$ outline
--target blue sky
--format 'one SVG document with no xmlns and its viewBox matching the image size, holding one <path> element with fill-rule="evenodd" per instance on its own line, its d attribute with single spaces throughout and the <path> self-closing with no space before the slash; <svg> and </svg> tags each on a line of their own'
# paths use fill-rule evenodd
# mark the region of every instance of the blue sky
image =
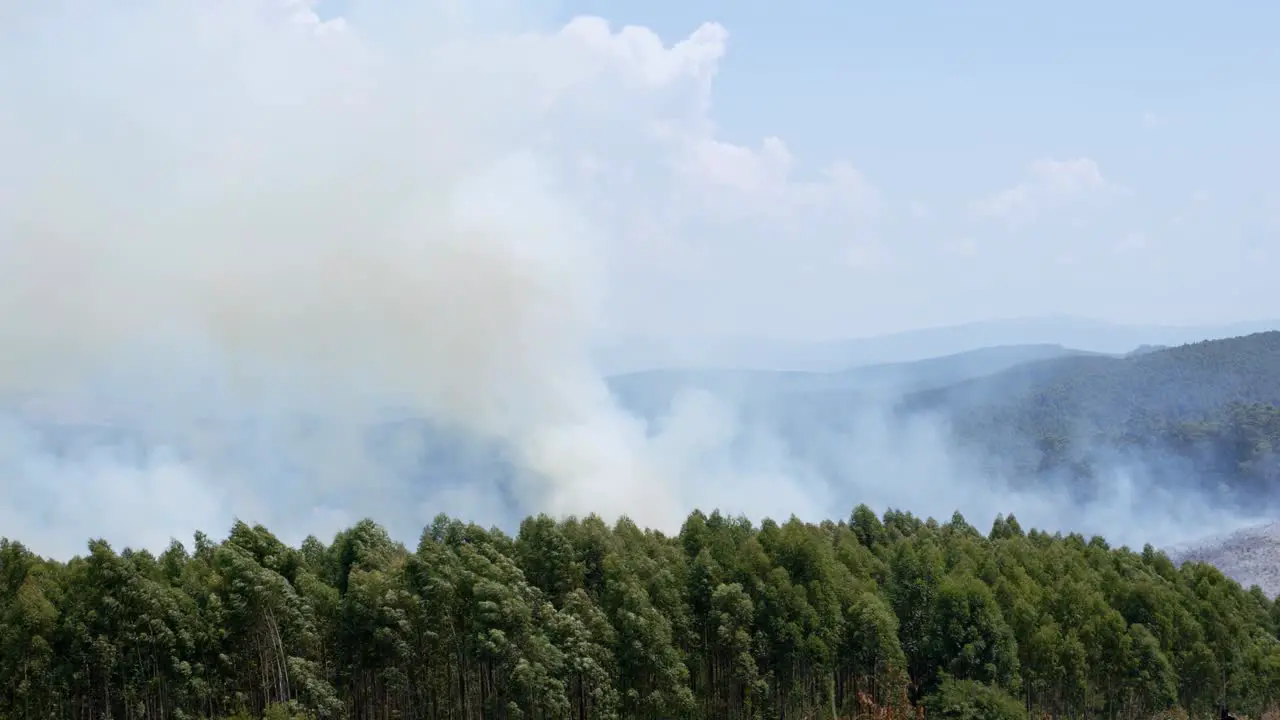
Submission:
<svg viewBox="0 0 1280 720">
<path fill-rule="evenodd" d="M 583 12 L 649 27 L 673 41 L 706 20 L 717 21 L 728 30 L 728 50 L 715 81 L 713 114 L 724 138 L 749 145 L 763 135 L 779 135 L 808 168 L 834 157 L 847 158 L 883 191 L 890 206 L 921 202 L 935 212 L 931 223 L 887 230 L 888 236 L 909 247 L 927 234 L 963 236 L 977 245 L 975 256 L 951 266 L 947 278 L 920 271 L 902 274 L 906 287 L 954 306 L 950 308 L 915 308 L 883 323 L 867 319 L 852 332 L 1029 312 L 1071 312 L 1128 321 L 1193 322 L 1263 317 L 1280 314 L 1280 302 L 1270 288 L 1280 227 L 1280 133 L 1280 95 L 1274 80 L 1280 70 L 1280 44 L 1274 43 L 1280 5 L 1246 1 L 1217 7 L 1191 2 L 1102 3 L 942 2 L 865 3 L 805 0 L 791 3 L 695 2 L 566 2 L 561 17 Z M 1131 190 L 1128 196 L 1075 231 L 1063 226 L 1071 219 L 1061 214 L 1011 233 L 969 225 L 960 215 L 975 195 L 1012 186 L 1029 163 L 1041 157 L 1092 158 L 1106 178 Z M 1143 251 L 1108 257 L 1095 247 L 1127 239 Z"/>
<path fill-rule="evenodd" d="M 1265 3 L 1237 3 L 1216 12 L 1202 3 L 1084 2 L 1059 5 L 988 1 L 961 4 L 941 2 L 865 3 L 803 1 L 783 4 L 759 2 L 693 2 L 566 2 L 560 15 L 597 14 L 616 23 L 646 25 L 673 42 L 704 21 L 715 21 L 727 27 L 729 50 L 715 84 L 716 117 L 728 137 L 745 143 L 764 134 L 780 134 L 802 156 L 823 157 L 833 154 L 852 157 L 898 190 L 927 192 L 932 184 L 953 188 L 954 174 L 999 184 L 1005 177 L 994 167 L 984 176 L 982 165 L 1018 164 L 1037 154 L 1105 154 L 1115 171 L 1168 179 L 1166 162 L 1193 161 L 1215 174 L 1235 175 L 1241 168 L 1226 165 L 1275 148 L 1274 125 L 1278 99 L 1273 80 L 1280 57 L 1274 34 L 1280 7 Z M 904 168 L 936 163 L 945 177 Z"/>
</svg>

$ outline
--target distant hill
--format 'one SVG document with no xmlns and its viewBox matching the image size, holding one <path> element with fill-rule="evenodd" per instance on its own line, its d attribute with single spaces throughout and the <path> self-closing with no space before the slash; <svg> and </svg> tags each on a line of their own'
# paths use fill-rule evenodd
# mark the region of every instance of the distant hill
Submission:
<svg viewBox="0 0 1280 720">
<path fill-rule="evenodd" d="M 1268 332 L 1221 340 L 1205 341 L 1123 357 L 1074 356 L 1027 363 L 987 376 L 908 394 L 898 407 L 904 416 L 926 413 L 941 415 L 951 421 L 957 438 L 1001 460 L 1003 472 L 1026 476 L 1065 471 L 1082 480 L 1091 476 L 1093 467 L 1125 457 L 1141 456 L 1148 465 L 1154 458 L 1167 472 L 1180 474 L 1202 484 L 1230 488 L 1256 499 L 1280 486 L 1280 347 L 1280 332 Z"/>
<path fill-rule="evenodd" d="M 708 369 L 646 371 L 619 375 L 609 378 L 610 387 L 629 409 L 648 416 L 662 413 L 680 390 L 698 389 L 743 402 L 762 402 L 799 394 L 816 401 L 821 394 L 895 396 L 909 392 L 941 387 L 992 374 L 1034 361 L 1091 356 L 1096 354 L 1052 344 L 991 347 L 905 363 L 880 363 L 828 373 L 788 371 Z"/>
<path fill-rule="evenodd" d="M 614 341 L 599 349 L 597 359 L 608 375 L 664 368 L 736 368 L 740 369 L 817 372 L 834 372 L 850 367 L 889 363 L 900 363 L 957 354 L 988 347 L 1036 345 L 1059 345 L 1091 352 L 1120 355 L 1142 346 L 1176 346 L 1195 341 L 1239 336 L 1280 329 L 1280 318 L 1218 325 L 1171 326 L 1122 324 L 1063 315 L 994 320 L 923 329 L 878 336 L 815 342 L 789 341 L 748 338 L 700 338 L 675 341 L 647 340 Z"/>
<path fill-rule="evenodd" d="M 910 394 L 904 400 L 904 406 L 913 410 L 944 408 L 952 412 L 977 408 L 1051 419 L 1058 425 L 1087 423 L 1086 429 L 1110 428 L 1143 416 L 1158 416 L 1168 420 L 1200 419 L 1206 413 L 1232 403 L 1280 403 L 1280 332 L 1275 331 L 1222 340 L 1205 341 L 1118 358 L 1098 355 L 1075 355 L 1026 363 L 989 375 L 970 379 L 942 388 L 929 389 Z"/>
<path fill-rule="evenodd" d="M 627 407 L 651 417 L 664 412 L 680 388 L 700 388 L 733 400 L 744 418 L 771 426 L 798 456 L 820 465 L 834 438 L 852 441 L 866 410 L 892 406 L 901 421 L 924 416 L 943 420 L 957 446 L 966 450 L 993 474 L 1021 483 L 1066 483 L 1083 498 L 1098 490 L 1108 468 L 1139 468 L 1153 482 L 1172 489 L 1195 486 L 1210 491 L 1224 502 L 1256 507 L 1280 491 L 1280 332 L 1271 331 L 1233 338 L 1197 342 L 1165 348 L 1147 347 L 1116 355 L 1085 352 L 1056 345 L 1030 345 L 990 348 L 909 363 L 879 364 L 833 373 L 742 371 L 668 371 L 630 374 L 610 379 L 611 386 Z"/>
<path fill-rule="evenodd" d="M 1126 354 L 1129 356 L 1133 356 L 1168 349 L 1168 346 L 1162 345 L 1142 345 Z"/>
</svg>

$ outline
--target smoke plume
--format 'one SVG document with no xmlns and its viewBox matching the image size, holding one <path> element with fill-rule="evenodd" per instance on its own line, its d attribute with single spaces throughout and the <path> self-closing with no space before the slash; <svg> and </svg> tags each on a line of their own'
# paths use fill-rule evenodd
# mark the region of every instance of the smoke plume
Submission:
<svg viewBox="0 0 1280 720">
<path fill-rule="evenodd" d="M 844 515 L 856 501 L 946 517 L 957 507 L 980 521 L 1013 510 L 1027 523 L 1120 532 L 1137 503 L 1116 497 L 1067 518 L 1057 497 L 1013 494 L 980 482 L 932 423 L 891 438 L 870 412 L 856 440 L 831 438 L 824 467 L 799 461 L 774 429 L 741 415 L 730 398 L 687 392 L 660 418 L 640 419 L 619 407 L 589 352 L 610 321 L 611 283 L 640 250 L 677 245 L 653 210 L 672 199 L 634 178 L 669 171 L 689 182 L 693 161 L 716 151 L 701 102 L 724 44 L 724 30 L 709 23 L 673 47 L 646 31 L 583 17 L 544 33 L 532 8 L 499 3 L 422 2 L 411 11 L 358 2 L 330 19 L 302 0 L 132 0 L 109 4 L 70 0 L 18 1 L 0 10 L 0 68 L 0 122 L 0 397 L 0 532 L 60 557 L 80 551 L 87 536 L 153 548 L 199 529 L 218 533 L 235 517 L 266 524 L 292 541 L 371 515 L 407 540 L 438 511 L 496 523 L 530 511 L 619 516 L 673 531 L 692 506 L 779 517 Z M 737 207 L 726 184 L 769 190 L 774 213 L 853 196 L 859 180 L 848 170 L 823 185 L 773 192 L 771 176 L 732 172 L 710 179 L 716 207 Z M 684 161 L 643 165 L 627 138 L 677 152 Z M 1194 501 L 1170 501 L 1151 509 L 1165 523 Z M 785 150 L 765 144 L 766 169 L 785 164 Z M 614 160 L 613 175 L 595 169 Z"/>
</svg>

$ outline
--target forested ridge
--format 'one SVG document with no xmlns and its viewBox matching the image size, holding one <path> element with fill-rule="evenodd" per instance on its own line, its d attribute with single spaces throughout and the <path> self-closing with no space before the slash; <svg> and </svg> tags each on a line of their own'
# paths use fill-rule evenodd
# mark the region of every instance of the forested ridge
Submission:
<svg viewBox="0 0 1280 720">
<path fill-rule="evenodd" d="M 857 368 L 840 373 L 699 371 L 638 373 L 611 379 L 611 387 L 625 407 L 653 421 L 662 418 L 680 389 L 699 388 L 725 399 L 748 423 L 773 429 L 799 459 L 824 467 L 836 447 L 855 446 L 868 416 L 877 427 L 894 418 L 910 430 L 915 422 L 940 420 L 954 446 L 995 478 L 1034 485 L 1067 483 L 1087 496 L 1094 484 L 1113 480 L 1106 471 L 1117 468 L 1144 473 L 1156 485 L 1182 488 L 1197 484 L 1214 492 L 1224 504 L 1234 501 L 1252 508 L 1270 500 L 1280 483 L 1280 332 L 1273 331 L 1171 347 L 1140 348 L 1122 358 L 1053 346 L 998 347 L 915 362 Z"/>
<path fill-rule="evenodd" d="M 1039 400 L 1058 404 L 1063 418 L 1078 419 L 1100 427 L 1125 421 L 1138 408 L 1174 421 L 1193 420 L 1230 403 L 1280 403 L 1280 330 L 1238 337 L 1204 341 L 1117 357 L 1094 355 L 1079 355 L 1028 362 L 1000 372 L 912 395 L 905 403 L 909 408 L 946 407 L 961 409 L 1026 403 Z"/>
<path fill-rule="evenodd" d="M 1226 488 L 1241 502 L 1252 504 L 1269 499 L 1280 478 L 1280 332 L 1268 332 L 1142 352 L 1125 357 L 1077 356 L 1028 363 L 993 375 L 907 396 L 900 407 L 901 413 L 938 412 L 949 418 L 961 444 L 982 449 L 1005 476 L 1029 478 L 1065 473 L 1076 481 L 1093 479 L 1097 470 L 1128 461 L 1177 486 L 1192 480 L 1212 489 Z"/>
<path fill-rule="evenodd" d="M 527 518 L 514 536 L 442 516 L 424 531 L 415 550 L 392 541 L 381 527 L 368 519 L 338 534 L 328 546 L 312 536 L 293 549 L 264 529 L 237 522 L 222 543 L 198 533 L 190 550 L 175 542 L 159 556 L 91 541 L 86 554 L 64 563 L 39 558 L 14 540 L 0 545 L 0 718 L 353 718 L 797 718 L 912 717 L 1013 718 L 1031 716 L 1130 718 L 1213 716 L 1219 701 L 1254 717 L 1280 699 L 1280 605 L 1197 562 L 1177 567 L 1160 551 L 1109 548 L 1104 539 L 1021 530 L 1015 518 L 998 518 L 985 535 L 957 514 L 944 524 L 892 510 L 880 517 L 861 505 L 844 522 L 762 522 L 694 512 L 675 538 L 639 528 L 628 520 Z"/>
</svg>

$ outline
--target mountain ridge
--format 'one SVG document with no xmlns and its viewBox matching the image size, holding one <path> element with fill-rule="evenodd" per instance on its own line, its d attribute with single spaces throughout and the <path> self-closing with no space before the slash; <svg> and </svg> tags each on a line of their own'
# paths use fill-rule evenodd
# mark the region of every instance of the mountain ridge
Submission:
<svg viewBox="0 0 1280 720">
<path fill-rule="evenodd" d="M 607 379 L 610 388 L 629 407 L 650 416 L 658 412 L 681 390 L 695 389 L 709 391 L 727 398 L 748 400 L 788 393 L 844 393 L 872 391 L 898 393 L 947 385 L 963 380 L 987 375 L 1032 361 L 1095 354 L 1055 344 L 1036 344 L 986 347 L 948 355 L 898 363 L 878 363 L 846 368 L 830 372 L 784 371 L 718 368 L 660 369 L 618 374 Z"/>
<path fill-rule="evenodd" d="M 989 347 L 1011 345 L 1058 344 L 1086 351 L 1120 355 L 1145 345 L 1175 346 L 1200 340 L 1240 336 L 1280 328 L 1280 318 L 1214 324 L 1172 325 L 1119 323 L 1061 314 L 1005 318 L 914 329 L 881 335 L 825 340 L 784 340 L 741 337 L 665 340 L 650 338 L 616 339 L 599 347 L 595 356 L 607 375 L 675 367 L 832 372 L 851 367 L 882 363 L 909 362 Z"/>
</svg>

